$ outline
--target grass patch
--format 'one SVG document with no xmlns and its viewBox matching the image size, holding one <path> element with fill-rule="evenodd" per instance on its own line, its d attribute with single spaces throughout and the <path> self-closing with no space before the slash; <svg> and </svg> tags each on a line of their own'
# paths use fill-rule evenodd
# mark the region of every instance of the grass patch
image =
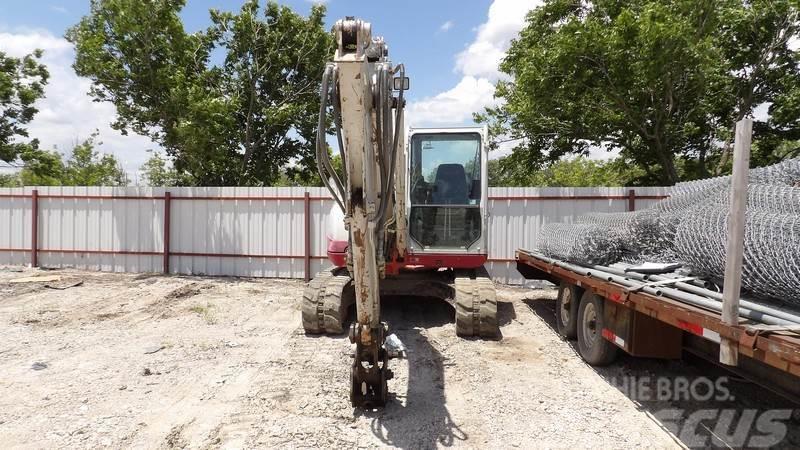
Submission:
<svg viewBox="0 0 800 450">
<path fill-rule="evenodd" d="M 189 308 L 189 311 L 197 314 L 202 317 L 207 324 L 211 325 L 217 322 L 216 312 L 216 308 L 212 303 L 207 303 L 205 306 L 201 305 L 196 305 Z"/>
</svg>

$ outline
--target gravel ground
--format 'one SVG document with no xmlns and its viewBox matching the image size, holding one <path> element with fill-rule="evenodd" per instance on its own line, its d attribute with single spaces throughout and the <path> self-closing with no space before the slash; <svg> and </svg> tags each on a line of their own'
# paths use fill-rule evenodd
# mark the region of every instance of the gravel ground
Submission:
<svg viewBox="0 0 800 450">
<path fill-rule="evenodd" d="M 437 447 L 502 448 L 515 447 L 674 448 L 685 444 L 721 446 L 715 427 L 696 427 L 702 441 L 693 441 L 681 430 L 687 418 L 677 419 L 678 430 L 660 417 L 664 410 L 701 410 L 697 402 L 673 400 L 646 401 L 623 386 L 625 380 L 659 376 L 698 377 L 697 369 L 682 363 L 624 358 L 612 367 L 596 370 L 581 361 L 571 344 L 560 340 L 552 328 L 554 289 L 497 288 L 502 341 L 465 340 L 455 337 L 452 307 L 434 300 L 389 298 L 383 301 L 384 317 L 409 350 L 407 358 L 393 361 L 392 399 L 385 409 L 373 411 L 354 410 L 348 403 L 350 345 L 345 336 L 305 337 L 300 324 L 299 302 L 304 283 L 294 280 L 217 278 L 27 270 L 22 273 L 0 269 L 0 440 L 4 447 L 56 448 L 75 447 L 199 448 L 288 447 Z M 735 396 L 715 408 L 766 410 L 791 407 L 760 388 L 733 380 L 728 385 Z M 39 282 L 11 284 L 8 280 L 31 275 L 60 275 L 60 287 L 82 280 L 82 285 L 56 291 Z M 796 414 L 782 443 L 786 448 L 800 445 Z"/>
</svg>

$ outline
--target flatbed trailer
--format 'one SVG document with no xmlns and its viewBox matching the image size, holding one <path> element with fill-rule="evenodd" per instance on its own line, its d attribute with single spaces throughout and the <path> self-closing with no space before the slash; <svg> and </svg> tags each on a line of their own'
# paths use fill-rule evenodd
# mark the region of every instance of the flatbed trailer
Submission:
<svg viewBox="0 0 800 450">
<path fill-rule="evenodd" d="M 795 328 L 768 326 L 743 319 L 735 326 L 724 323 L 719 313 L 663 296 L 655 295 L 589 274 L 592 269 L 574 270 L 582 267 L 551 259 L 530 251 L 519 249 L 516 253 L 517 270 L 527 279 L 544 280 L 559 286 L 556 313 L 558 332 L 565 338 L 578 338 L 578 350 L 584 360 L 593 365 L 611 364 L 619 349 L 633 356 L 669 359 L 680 359 L 685 351 L 715 363 L 719 362 L 719 344 L 721 338 L 729 338 L 738 343 L 739 362 L 736 367 L 724 366 L 727 370 L 800 403 L 800 336 Z"/>
</svg>

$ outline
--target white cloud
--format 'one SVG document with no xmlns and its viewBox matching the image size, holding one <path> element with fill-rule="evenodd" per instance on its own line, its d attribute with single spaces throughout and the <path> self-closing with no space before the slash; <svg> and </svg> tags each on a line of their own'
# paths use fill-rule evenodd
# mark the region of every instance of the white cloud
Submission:
<svg viewBox="0 0 800 450">
<path fill-rule="evenodd" d="M 592 160 L 603 161 L 609 161 L 617 158 L 621 153 L 620 149 L 611 147 L 606 143 L 602 143 L 598 146 L 593 145 L 589 146 L 587 158 Z M 514 139 L 498 142 L 498 148 L 490 153 L 490 159 L 498 159 L 510 155 L 515 147 L 523 141 L 520 139 Z"/>
<path fill-rule="evenodd" d="M 53 11 L 63 14 L 64 14 L 68 13 L 68 11 L 65 7 L 57 5 L 50 5 L 50 9 Z"/>
<path fill-rule="evenodd" d="M 497 100 L 493 98 L 494 84 L 501 76 L 497 68 L 512 40 L 524 26 L 526 13 L 542 3 L 542 0 L 495 0 L 489 8 L 487 21 L 478 27 L 475 40 L 456 56 L 455 71 L 463 77 L 455 87 L 436 95 L 411 102 L 408 108 L 408 123 L 414 126 L 439 125 L 447 124 L 456 125 L 472 122 L 472 113 L 482 111 L 484 107 L 497 105 Z M 440 29 L 444 30 L 447 21 Z"/>
<path fill-rule="evenodd" d="M 446 32 L 450 30 L 453 27 L 454 23 L 453 21 L 449 20 L 445 22 L 439 27 L 439 30 L 442 32 Z"/>
<path fill-rule="evenodd" d="M 522 141 L 515 138 L 515 140 L 508 140 L 499 142 L 497 149 L 491 152 L 488 159 L 498 159 L 510 155 L 515 147 Z"/>
<path fill-rule="evenodd" d="M 456 56 L 456 70 L 465 75 L 480 76 L 495 79 L 499 76 L 498 66 L 509 46 L 511 41 L 525 25 L 525 18 L 528 11 L 542 4 L 542 0 L 495 0 L 491 5 L 488 12 L 488 20 L 478 27 L 476 39 L 463 51 Z"/>
<path fill-rule="evenodd" d="M 39 139 L 43 148 L 56 148 L 62 152 L 69 152 L 75 142 L 87 138 L 94 130 L 99 130 L 99 138 L 102 142 L 98 149 L 100 152 L 114 154 L 121 162 L 124 168 L 129 174 L 134 175 L 150 155 L 145 150 L 159 147 L 148 138 L 134 134 L 124 136 L 109 126 L 116 115 L 115 107 L 108 102 L 96 103 L 89 97 L 90 80 L 77 76 L 71 67 L 74 57 L 74 48 L 69 42 L 46 31 L 31 29 L 18 29 L 13 31 L 0 31 L 0 49 L 12 56 L 19 57 L 29 53 L 38 48 L 44 50 L 43 61 L 50 73 L 50 78 L 45 90 L 45 98 L 39 100 L 36 105 L 39 110 L 34 119 L 27 127 L 30 137 Z"/>
<path fill-rule="evenodd" d="M 456 86 L 449 90 L 421 100 L 413 102 L 409 105 L 407 115 L 407 122 L 414 125 L 424 124 L 439 125 L 464 123 L 472 120 L 472 113 L 480 111 L 486 106 L 494 104 L 493 94 L 494 86 L 490 81 L 484 78 L 477 78 L 470 76 L 464 76 Z"/>
<path fill-rule="evenodd" d="M 756 121 L 763 122 L 768 121 L 769 117 L 769 107 L 773 104 L 770 102 L 765 102 L 760 104 L 753 108 L 753 117 Z"/>
<path fill-rule="evenodd" d="M 600 161 L 609 161 L 615 159 L 620 156 L 621 152 L 620 148 L 612 147 L 607 143 L 601 143 L 600 147 L 592 145 L 589 149 L 588 159 Z"/>
</svg>

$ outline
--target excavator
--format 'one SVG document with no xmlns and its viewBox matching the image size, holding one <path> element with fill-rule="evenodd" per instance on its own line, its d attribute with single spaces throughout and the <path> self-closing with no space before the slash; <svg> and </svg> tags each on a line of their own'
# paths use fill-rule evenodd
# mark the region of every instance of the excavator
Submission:
<svg viewBox="0 0 800 450">
<path fill-rule="evenodd" d="M 380 407 L 386 404 L 388 394 L 387 381 L 392 378 L 386 344 L 388 325 L 381 321 L 381 296 L 420 296 L 440 298 L 454 306 L 456 335 L 467 337 L 495 338 L 499 335 L 495 288 L 484 266 L 488 256 L 487 165 L 486 127 L 434 128 L 404 128 L 405 93 L 410 83 L 402 63 L 394 67 L 388 57 L 388 46 L 382 37 L 372 37 L 370 23 L 348 16 L 333 26 L 337 49 L 324 70 L 321 85 L 321 101 L 315 154 L 321 178 L 336 203 L 326 250 L 333 267 L 318 274 L 304 289 L 302 304 L 302 323 L 306 334 L 342 334 L 353 304 L 356 314 L 349 328 L 349 340 L 355 345 L 350 380 L 350 399 L 353 407 Z M 326 140 L 331 116 L 342 167 L 341 173 L 335 170 Z"/>
</svg>

